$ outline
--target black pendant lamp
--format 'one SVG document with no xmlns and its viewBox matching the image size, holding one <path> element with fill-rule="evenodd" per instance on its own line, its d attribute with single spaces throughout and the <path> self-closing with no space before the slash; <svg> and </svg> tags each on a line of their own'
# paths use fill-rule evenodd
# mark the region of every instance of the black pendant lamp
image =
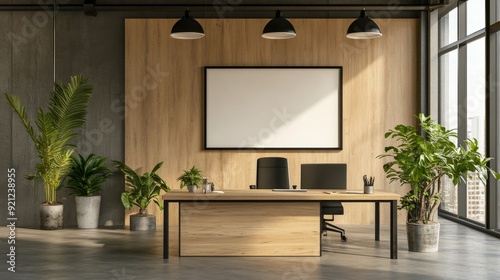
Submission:
<svg viewBox="0 0 500 280">
<path fill-rule="evenodd" d="M 263 32 L 261 36 L 267 39 L 290 39 L 296 37 L 295 29 L 291 23 L 286 19 L 282 15 L 281 11 L 277 9 L 275 18 L 268 22 L 264 28 Z"/>
<path fill-rule="evenodd" d="M 190 14 L 189 10 L 186 10 L 184 16 L 178 21 L 173 25 L 170 36 L 176 39 L 197 39 L 202 38 L 205 36 L 203 28 Z"/>
<path fill-rule="evenodd" d="M 376 23 L 367 16 L 364 8 L 361 12 L 360 17 L 358 18 L 349 26 L 346 37 L 352 39 L 368 39 L 377 38 L 382 36 L 380 29 Z"/>
</svg>

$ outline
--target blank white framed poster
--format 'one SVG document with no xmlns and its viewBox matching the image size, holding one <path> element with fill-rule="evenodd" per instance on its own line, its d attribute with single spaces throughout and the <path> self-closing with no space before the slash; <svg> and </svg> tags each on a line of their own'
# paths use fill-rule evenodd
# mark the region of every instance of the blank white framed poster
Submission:
<svg viewBox="0 0 500 280">
<path fill-rule="evenodd" d="M 205 149 L 329 149 L 342 150 L 342 67 L 335 66 L 319 67 L 248 67 L 206 66 L 204 70 L 205 84 Z"/>
</svg>

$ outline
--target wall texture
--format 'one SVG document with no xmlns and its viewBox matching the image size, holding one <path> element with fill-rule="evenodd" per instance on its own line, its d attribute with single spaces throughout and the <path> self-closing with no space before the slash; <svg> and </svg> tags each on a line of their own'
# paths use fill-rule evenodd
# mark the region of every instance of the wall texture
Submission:
<svg viewBox="0 0 500 280">
<path fill-rule="evenodd" d="M 158 161 L 166 161 L 159 173 L 171 187 L 178 188 L 177 178 L 183 170 L 195 165 L 203 170 L 208 178 L 220 189 L 244 189 L 255 183 L 256 159 L 265 156 L 282 156 L 288 158 L 291 184 L 300 185 L 300 164 L 320 162 L 348 162 L 348 188 L 352 190 L 362 190 L 362 176 L 366 174 L 376 176 L 375 189 L 401 193 L 406 192 L 395 184 L 391 185 L 385 180 L 381 160 L 375 159 L 389 143 L 384 138 L 384 132 L 400 123 L 414 123 L 413 115 L 418 112 L 419 74 L 419 21 L 414 19 L 376 19 L 385 35 L 377 40 L 350 40 L 345 38 L 345 33 L 352 20 L 342 19 L 291 19 L 298 35 L 293 40 L 266 40 L 259 37 L 267 19 L 199 19 L 206 32 L 205 38 L 198 40 L 176 40 L 169 37 L 170 28 L 176 20 L 166 19 L 126 19 L 125 24 L 125 78 L 126 101 L 125 136 L 125 162 L 135 168 L 141 167 L 149 171 Z M 203 85 L 203 66 L 326 66 L 343 66 L 343 151 L 310 150 L 296 151 L 268 151 L 256 150 L 234 151 L 203 151 Z M 364 224 L 373 222 L 373 205 L 345 204 L 345 215 L 337 218 L 338 223 Z M 175 222 L 177 208 L 173 205 L 170 219 Z M 404 222 L 404 213 L 399 213 L 399 222 Z M 388 223 L 390 216 L 384 215 L 382 222 Z M 157 215 L 157 222 L 162 223 L 161 215 Z M 152 206 L 151 212 L 157 212 Z"/>
<path fill-rule="evenodd" d="M 34 118 L 37 106 L 47 106 L 49 93 L 53 88 L 54 72 L 53 18 L 52 12 L 40 11 L 28 12 L 0 12 L 0 33 L 3 40 L 0 40 L 0 91 L 2 95 L 0 99 L 0 166 L 2 182 L 6 182 L 7 168 L 15 168 L 17 173 L 16 208 L 17 226 L 39 228 L 39 216 L 38 205 L 45 200 L 42 183 L 25 180 L 25 176 L 33 172 L 37 159 L 33 144 L 16 116 L 8 105 L 3 94 L 7 92 L 19 95 L 30 117 Z M 57 82 L 68 82 L 70 76 L 83 73 L 94 87 L 94 94 L 89 106 L 87 125 L 82 131 L 81 137 L 74 143 L 78 145 L 78 151 L 84 154 L 94 153 L 118 160 L 124 160 L 124 71 L 124 29 L 123 18 L 127 16 L 122 13 L 110 13 L 106 16 L 96 17 L 85 17 L 82 12 L 57 12 L 55 26 L 55 76 Z M 124 212 L 119 197 L 123 189 L 123 176 L 115 173 L 110 180 L 106 182 L 102 194 L 101 226 L 124 226 Z M 73 199 L 64 188 L 58 192 L 58 200 L 64 203 L 64 218 L 65 226 L 76 226 L 76 216 Z M 0 218 L 2 225 L 6 220 L 6 198 L 0 201 Z M 7 193 L 6 184 L 0 184 L 1 194 Z"/>
</svg>

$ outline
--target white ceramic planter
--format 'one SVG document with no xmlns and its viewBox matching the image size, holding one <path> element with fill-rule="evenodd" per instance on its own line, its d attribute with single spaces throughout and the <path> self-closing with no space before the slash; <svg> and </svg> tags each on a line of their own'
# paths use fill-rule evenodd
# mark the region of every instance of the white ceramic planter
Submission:
<svg viewBox="0 0 500 280">
<path fill-rule="evenodd" d="M 42 204 L 40 207 L 40 229 L 45 230 L 57 230 L 63 228 L 63 204 L 51 205 Z"/>
<path fill-rule="evenodd" d="M 98 228 L 100 208 L 101 196 L 75 196 L 76 210 L 76 215 L 78 228 L 85 229 Z"/>
</svg>

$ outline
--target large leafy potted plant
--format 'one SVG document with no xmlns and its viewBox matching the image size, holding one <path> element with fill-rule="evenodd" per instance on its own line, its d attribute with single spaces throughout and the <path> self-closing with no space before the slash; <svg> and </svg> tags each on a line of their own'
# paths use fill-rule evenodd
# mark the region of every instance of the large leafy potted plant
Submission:
<svg viewBox="0 0 500 280">
<path fill-rule="evenodd" d="M 162 167 L 163 162 L 158 163 L 152 170 L 153 171 L 139 174 L 122 162 L 118 161 L 113 161 L 118 169 L 125 174 L 125 180 L 128 190 L 122 193 L 121 198 L 122 203 L 127 210 L 130 210 L 134 205 L 139 207 L 139 213 L 130 216 L 130 230 L 156 230 L 156 217 L 153 215 L 149 215 L 147 208 L 152 200 L 158 206 L 160 210 L 163 210 L 163 203 L 159 196 L 160 196 L 160 191 L 168 192 L 170 189 L 162 178 L 156 173 L 158 169 Z"/>
<path fill-rule="evenodd" d="M 109 168 L 105 166 L 107 159 L 106 157 L 101 157 L 94 154 L 90 154 L 86 158 L 79 154 L 75 157 L 72 157 L 71 163 L 71 168 L 67 176 L 66 187 L 72 192 L 69 194 L 75 196 L 76 214 L 78 228 L 98 228 L 101 198 L 101 196 L 97 194 L 102 190 L 102 184 L 108 179 L 112 172 Z"/>
<path fill-rule="evenodd" d="M 199 185 L 203 183 L 203 178 L 202 171 L 196 167 L 194 166 L 190 169 L 182 171 L 184 172 L 176 179 L 181 182 L 180 183 L 180 187 L 181 189 L 186 186 L 187 186 L 189 192 L 196 192 Z"/>
<path fill-rule="evenodd" d="M 35 167 L 35 173 L 26 177 L 31 180 L 41 178 L 45 192 L 45 199 L 40 208 L 41 229 L 61 229 L 63 225 L 63 204 L 57 201 L 56 194 L 57 189 L 61 186 L 61 182 L 69 171 L 71 164 L 71 156 L 75 148 L 70 142 L 78 135 L 77 130 L 85 125 L 88 104 L 93 91 L 86 78 L 81 75 L 71 77 L 68 85 L 56 84 L 54 89 L 50 94 L 50 102 L 47 110 L 38 107 L 35 123 L 36 129 L 32 125 L 28 117 L 26 108 L 22 105 L 19 97 L 14 95 L 6 94 L 7 100 L 18 116 L 29 136 L 33 141 L 39 160 Z"/>
<path fill-rule="evenodd" d="M 458 148 L 452 140 L 458 136 L 454 130 L 448 130 L 434 121 L 429 117 L 419 113 L 418 118 L 423 135 L 419 134 L 414 126 L 406 126 L 401 124 L 385 133 L 385 137 L 397 140 L 397 145 L 385 147 L 385 153 L 377 158 L 391 158 L 383 166 L 387 178 L 392 182 L 398 182 L 402 185 L 409 186 L 409 191 L 401 198 L 399 208 L 407 210 L 407 230 L 409 251 L 434 252 L 438 250 L 439 230 L 439 223 L 433 219 L 442 200 L 443 180 L 448 179 L 455 185 L 475 175 L 485 185 L 488 173 L 493 175 L 496 179 L 500 179 L 500 175 L 488 167 L 488 163 L 491 159 L 483 156 L 478 150 L 478 141 L 474 139 L 466 139 Z"/>
</svg>

